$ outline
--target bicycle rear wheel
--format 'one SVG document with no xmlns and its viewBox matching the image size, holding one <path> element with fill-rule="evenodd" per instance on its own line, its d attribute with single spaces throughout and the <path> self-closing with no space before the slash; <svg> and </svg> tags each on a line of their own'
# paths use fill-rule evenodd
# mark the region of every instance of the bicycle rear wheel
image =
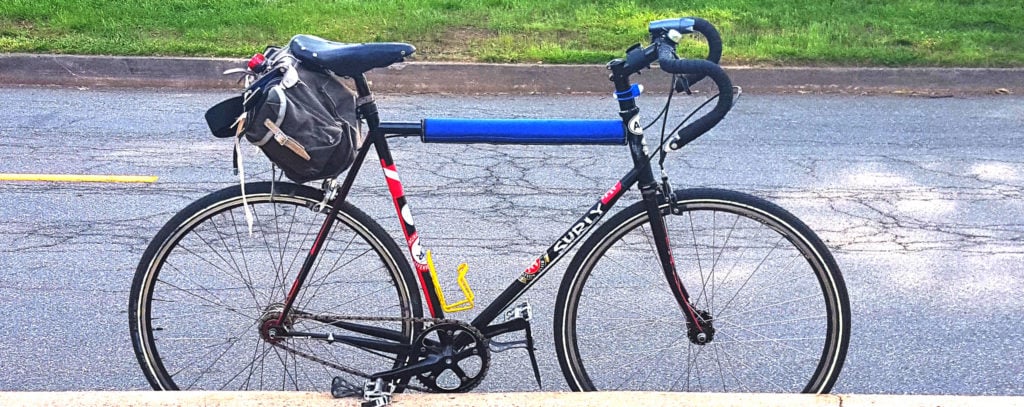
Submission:
<svg viewBox="0 0 1024 407">
<path fill-rule="evenodd" d="M 254 221 L 251 233 L 245 219 L 240 186 L 226 188 L 198 200 L 174 216 L 153 239 L 138 265 L 129 300 L 130 331 L 138 360 L 154 390 L 284 390 L 329 391 L 333 376 L 340 376 L 356 386 L 363 385 L 363 376 L 405 365 L 406 358 L 376 353 L 324 340 L 293 338 L 271 338 L 260 330 L 266 320 L 279 318 L 281 307 L 326 215 L 314 208 L 324 196 L 321 190 L 288 183 L 253 183 L 245 186 Z M 421 317 L 420 301 L 411 270 L 392 238 L 366 214 L 344 202 L 327 241 L 297 298 L 286 324 L 292 332 L 357 335 L 314 320 L 311 315 L 347 315 L 392 320 L 360 323 L 401 331 L 405 343 L 412 343 L 414 324 L 406 318 Z"/>
<path fill-rule="evenodd" d="M 752 196 L 726 190 L 698 189 L 677 192 L 675 210 L 667 203 L 662 206 L 677 272 L 690 295 L 690 303 L 712 321 L 711 341 L 701 345 L 688 334 L 687 318 L 675 300 L 664 277 L 653 240 L 648 215 L 640 202 L 616 214 L 586 241 L 567 270 L 556 303 L 555 335 L 558 358 L 569 385 L 575 390 L 623 390 L 822 393 L 830 391 L 842 367 L 849 341 L 850 311 L 845 286 L 836 263 L 821 240 L 797 218 L 773 204 Z"/>
</svg>

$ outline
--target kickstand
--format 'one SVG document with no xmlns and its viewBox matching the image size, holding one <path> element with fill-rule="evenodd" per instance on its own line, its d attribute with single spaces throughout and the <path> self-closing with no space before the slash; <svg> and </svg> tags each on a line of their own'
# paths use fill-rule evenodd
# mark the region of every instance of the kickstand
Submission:
<svg viewBox="0 0 1024 407">
<path fill-rule="evenodd" d="M 529 325 L 527 325 L 525 330 L 526 344 L 526 349 L 528 353 L 532 366 L 539 389 L 543 389 L 541 381 L 541 377 L 537 360 L 535 354 L 535 350 L 533 338 L 531 330 Z"/>
</svg>

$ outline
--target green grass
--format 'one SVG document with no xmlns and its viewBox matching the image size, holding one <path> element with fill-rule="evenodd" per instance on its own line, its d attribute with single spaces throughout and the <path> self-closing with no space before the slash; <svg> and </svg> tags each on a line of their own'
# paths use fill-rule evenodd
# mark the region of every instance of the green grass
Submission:
<svg viewBox="0 0 1024 407">
<path fill-rule="evenodd" d="M 781 0 L 631 1 L 589 0 L 114 0 L 0 0 L 0 52 L 24 52 L 134 55 L 247 56 L 269 44 L 282 44 L 295 33 L 308 33 L 343 42 L 402 41 L 418 46 L 418 59 L 497 62 L 602 63 L 619 56 L 632 43 L 645 41 L 646 25 L 651 20 L 692 15 L 706 18 L 720 28 L 725 44 L 723 63 L 769 65 L 1024 67 L 1024 0 Z M 699 43 L 688 42 L 683 53 L 697 55 Z"/>
</svg>

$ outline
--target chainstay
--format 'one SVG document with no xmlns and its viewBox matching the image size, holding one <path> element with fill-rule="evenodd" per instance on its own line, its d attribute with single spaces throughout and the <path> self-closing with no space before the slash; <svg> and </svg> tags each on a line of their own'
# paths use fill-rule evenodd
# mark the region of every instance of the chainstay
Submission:
<svg viewBox="0 0 1024 407">
<path fill-rule="evenodd" d="M 297 311 L 292 314 L 298 318 L 304 318 L 327 324 L 334 321 L 353 321 L 376 322 L 406 322 L 432 324 L 449 321 L 448 319 L 426 318 L 381 317 L 350 316 L 311 314 Z M 308 353 L 279 343 L 272 345 L 295 355 L 319 364 L 323 366 L 366 379 L 370 379 L 373 375 L 352 368 L 346 367 L 330 361 L 324 360 Z M 433 391 L 425 387 L 412 384 L 411 376 L 409 382 L 405 384 L 402 387 L 415 390 L 426 393 L 433 393 Z"/>
<path fill-rule="evenodd" d="M 448 319 L 428 318 L 396 317 L 380 317 L 352 316 L 325 314 L 314 314 L 298 311 L 293 311 L 293 315 L 297 317 L 307 318 L 322 323 L 329 324 L 333 321 L 358 321 L 381 322 L 407 322 L 436 323 L 452 321 Z"/>
</svg>

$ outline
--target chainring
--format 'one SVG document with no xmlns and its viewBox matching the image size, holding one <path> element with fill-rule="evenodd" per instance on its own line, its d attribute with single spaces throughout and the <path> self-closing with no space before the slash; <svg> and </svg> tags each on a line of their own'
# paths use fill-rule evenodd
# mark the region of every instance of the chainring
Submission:
<svg viewBox="0 0 1024 407">
<path fill-rule="evenodd" d="M 418 376 L 418 381 L 425 387 L 433 392 L 447 393 L 466 392 L 476 387 L 485 377 L 490 364 L 489 340 L 478 330 L 472 326 L 461 321 L 445 320 L 436 323 L 426 329 L 412 342 L 419 350 L 419 360 L 436 358 L 439 362 L 435 368 Z"/>
</svg>

